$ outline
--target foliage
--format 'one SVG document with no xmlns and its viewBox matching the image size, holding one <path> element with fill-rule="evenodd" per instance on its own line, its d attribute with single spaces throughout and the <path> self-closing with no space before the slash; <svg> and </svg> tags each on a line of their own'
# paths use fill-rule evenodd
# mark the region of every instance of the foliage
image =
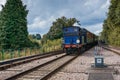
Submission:
<svg viewBox="0 0 120 80">
<path fill-rule="evenodd" d="M 31 35 L 33 39 L 36 39 L 36 37 L 33 33 L 33 35 Z"/>
<path fill-rule="evenodd" d="M 41 44 L 41 45 L 43 49 L 48 48 L 50 50 L 48 51 L 59 50 L 61 49 L 61 43 L 62 39 L 57 39 L 55 40 L 47 40 L 45 43 Z"/>
<path fill-rule="evenodd" d="M 4 49 L 13 48 L 13 49 L 18 48 L 27 47 L 33 44 L 32 43 L 29 39 L 28 36 L 27 25 L 27 21 L 26 17 L 27 19 L 28 10 L 26 10 L 26 5 L 23 5 L 22 1 L 20 0 L 7 0 L 7 1 L 4 7 L 2 4 L 2 11 L 0 13 L 0 47 Z"/>
<path fill-rule="evenodd" d="M 43 34 L 43 39 L 42 39 L 44 43 L 46 41 L 44 40 L 50 39 L 48 40 L 60 39 L 61 38 L 63 33 L 62 32 L 62 28 L 67 26 L 71 26 L 75 23 L 80 21 L 76 21 L 78 20 L 74 18 L 71 18 L 67 19 L 67 18 L 63 16 L 63 17 L 56 19 L 57 20 L 53 22 L 51 27 L 48 33 L 44 35 Z"/>
<path fill-rule="evenodd" d="M 41 35 L 39 34 L 30 34 L 29 36 L 29 40 L 30 38 L 31 40 L 34 39 L 40 40 L 41 39 Z"/>
<path fill-rule="evenodd" d="M 112 45 L 119 46 L 120 46 L 120 34 L 119 36 L 120 32 L 120 0 L 111 0 L 111 4 L 109 8 L 109 11 L 107 15 L 107 18 L 104 22 L 103 26 L 103 30 L 101 34 L 101 37 L 108 43 Z"/>
<path fill-rule="evenodd" d="M 41 39 L 41 35 L 40 34 L 36 34 L 36 39 L 39 40 Z"/>
<path fill-rule="evenodd" d="M 58 40 L 52 40 L 54 41 L 47 40 L 47 43 L 45 43 L 41 46 L 43 47 L 32 47 L 28 48 L 14 49 L 8 49 L 0 50 L 0 52 L 2 52 L 0 55 L 0 60 L 4 60 L 11 59 L 15 58 L 28 56 L 38 54 L 43 54 L 47 52 L 56 51 L 61 49 L 61 39 L 56 39 Z M 37 41 L 33 41 L 37 43 L 39 41 L 40 43 L 40 40 L 35 40 Z"/>
</svg>

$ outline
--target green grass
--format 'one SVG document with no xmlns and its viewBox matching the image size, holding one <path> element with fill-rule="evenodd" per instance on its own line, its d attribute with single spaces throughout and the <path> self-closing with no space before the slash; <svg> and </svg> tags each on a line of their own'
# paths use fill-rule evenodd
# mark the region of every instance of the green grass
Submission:
<svg viewBox="0 0 120 80">
<path fill-rule="evenodd" d="M 21 50 L 13 50 L 15 51 L 7 50 L 3 50 L 5 51 L 1 50 L 0 53 L 0 60 L 4 60 L 16 58 L 21 57 L 33 55 L 38 54 L 43 54 L 47 52 L 56 51 L 61 49 L 61 39 L 57 39 L 59 40 L 52 40 L 54 41 L 47 40 L 47 42 L 42 45 L 41 46 L 41 41 L 40 40 L 36 40 L 34 41 L 38 42 L 41 47 L 37 48 L 38 47 L 34 48 L 25 48 Z"/>
<path fill-rule="evenodd" d="M 40 52 L 41 54 L 40 49 L 34 48 L 35 49 L 28 48 L 26 48 L 22 50 L 13 50 L 15 51 L 8 50 L 0 51 L 0 60 L 5 60 L 15 58 L 21 57 L 28 56 L 36 54 L 40 54 Z"/>
</svg>

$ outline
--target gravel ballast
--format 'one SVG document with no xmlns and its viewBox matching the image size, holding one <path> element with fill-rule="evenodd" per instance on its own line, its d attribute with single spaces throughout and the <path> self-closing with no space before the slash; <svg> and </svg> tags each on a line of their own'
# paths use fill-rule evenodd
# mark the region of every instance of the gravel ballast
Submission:
<svg viewBox="0 0 120 80">
<path fill-rule="evenodd" d="M 91 70 L 91 66 L 94 62 L 94 52 L 95 48 L 94 48 L 90 49 L 91 50 L 85 52 L 85 53 L 81 55 L 76 59 L 69 64 L 64 67 L 54 75 L 49 78 L 48 80 L 88 80 L 89 72 Z M 115 70 L 113 71 L 117 72 L 113 74 L 114 80 L 120 80 L 120 73 L 119 75 L 120 70 L 120 66 L 116 66 L 119 64 L 120 64 L 120 56 L 110 51 L 103 49 L 100 48 L 100 52 L 104 57 L 104 61 L 107 66 L 108 64 L 108 68 L 113 69 Z"/>
<path fill-rule="evenodd" d="M 50 56 L 50 57 L 40 59 L 36 60 L 26 63 L 19 65 L 18 65 L 14 67 L 12 67 L 2 71 L 0 71 L 0 80 L 4 80 L 6 78 L 16 74 L 17 73 L 22 72 L 22 71 L 30 69 L 38 65 L 40 65 L 54 59 L 61 56 L 65 55 L 63 52 L 62 54 Z"/>
</svg>

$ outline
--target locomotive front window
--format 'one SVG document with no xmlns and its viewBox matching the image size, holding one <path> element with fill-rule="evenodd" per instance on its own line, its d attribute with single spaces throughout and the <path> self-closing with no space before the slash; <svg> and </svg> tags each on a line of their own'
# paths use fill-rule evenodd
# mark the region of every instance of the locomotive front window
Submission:
<svg viewBox="0 0 120 80">
<path fill-rule="evenodd" d="M 72 32 L 70 33 L 64 33 L 64 36 L 78 36 L 80 34 L 76 32 Z"/>
<path fill-rule="evenodd" d="M 74 29 L 75 32 L 77 32 L 77 29 Z"/>
<path fill-rule="evenodd" d="M 79 28 L 73 27 L 69 27 L 71 28 L 64 28 L 64 33 L 63 31 L 64 35 L 65 36 L 76 36 L 80 35 L 80 31 Z"/>
</svg>

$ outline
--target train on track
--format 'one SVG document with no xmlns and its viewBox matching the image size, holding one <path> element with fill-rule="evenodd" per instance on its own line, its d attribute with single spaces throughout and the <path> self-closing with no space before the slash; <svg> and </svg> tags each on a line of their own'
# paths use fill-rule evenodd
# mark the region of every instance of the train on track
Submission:
<svg viewBox="0 0 120 80">
<path fill-rule="evenodd" d="M 96 43 L 97 45 L 97 39 L 98 37 L 94 34 L 87 30 L 83 28 L 81 28 L 77 26 L 70 26 L 66 27 L 63 27 L 63 36 L 62 47 L 64 51 L 68 54 L 69 54 L 73 53 L 77 51 L 79 54 L 82 50 L 83 51 L 95 45 Z"/>
</svg>

